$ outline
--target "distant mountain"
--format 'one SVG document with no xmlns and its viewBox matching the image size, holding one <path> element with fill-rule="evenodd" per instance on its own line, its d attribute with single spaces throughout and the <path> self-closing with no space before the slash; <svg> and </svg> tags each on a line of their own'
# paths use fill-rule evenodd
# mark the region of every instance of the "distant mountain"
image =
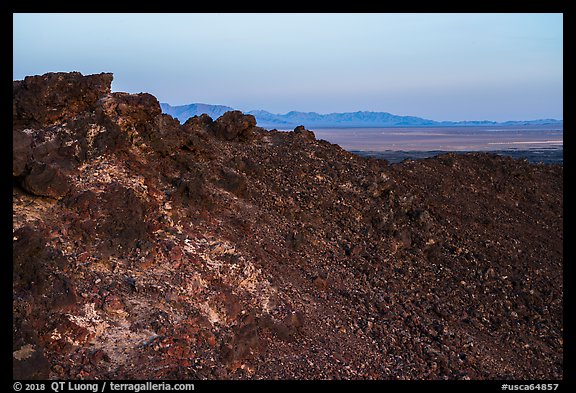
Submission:
<svg viewBox="0 0 576 393">
<path fill-rule="evenodd" d="M 266 128 L 290 129 L 300 125 L 310 128 L 383 127 L 428 127 L 441 126 L 445 127 L 456 126 L 487 126 L 494 125 L 507 126 L 553 124 L 559 125 L 563 124 L 563 120 L 547 119 L 499 122 L 491 121 L 436 121 L 413 116 L 401 116 L 383 112 L 362 111 L 341 113 L 319 114 L 315 112 L 302 112 L 292 111 L 285 114 L 275 114 L 262 110 L 253 110 L 245 113 L 254 115 L 259 126 Z M 183 122 L 190 117 L 205 113 L 214 119 L 226 112 L 234 109 L 227 106 L 196 103 L 182 106 L 171 106 L 165 103 L 161 103 L 162 110 Z"/>
<path fill-rule="evenodd" d="M 371 112 L 365 111 L 342 113 L 319 114 L 314 112 L 300 112 L 292 111 L 285 114 L 274 114 L 264 111 L 252 111 L 247 112 L 255 116 L 260 126 L 264 127 L 278 127 L 287 126 L 292 128 L 298 125 L 304 125 L 308 127 L 381 127 L 404 126 L 432 126 L 438 122 L 411 116 L 399 116 L 384 112 Z"/>
<path fill-rule="evenodd" d="M 196 103 L 179 106 L 172 106 L 166 103 L 160 103 L 161 108 L 164 113 L 169 114 L 183 123 L 189 118 L 198 115 L 205 113 L 215 120 L 226 112 L 234 110 L 234 108 L 221 105 L 212 105 L 200 103 Z"/>
</svg>

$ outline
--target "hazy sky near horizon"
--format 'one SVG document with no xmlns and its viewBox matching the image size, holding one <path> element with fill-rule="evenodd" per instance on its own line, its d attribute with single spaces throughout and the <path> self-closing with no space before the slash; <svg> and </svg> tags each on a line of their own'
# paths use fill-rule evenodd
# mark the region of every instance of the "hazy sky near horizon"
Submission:
<svg viewBox="0 0 576 393">
<path fill-rule="evenodd" d="M 134 14 L 48 14 L 13 13 L 13 80 L 20 80 L 27 76 L 59 71 L 79 71 L 84 74 L 114 72 L 113 91 L 147 92 L 172 105 L 203 103 L 227 105 L 244 111 L 262 109 L 275 113 L 285 113 L 292 110 L 323 113 L 365 110 L 417 116 L 435 120 L 527 120 L 545 118 L 563 119 L 563 14 L 514 13 L 496 14 L 373 14 L 349 13 L 305 14 L 273 13 L 241 14 L 235 13 L 205 14 L 138 13 Z"/>
</svg>

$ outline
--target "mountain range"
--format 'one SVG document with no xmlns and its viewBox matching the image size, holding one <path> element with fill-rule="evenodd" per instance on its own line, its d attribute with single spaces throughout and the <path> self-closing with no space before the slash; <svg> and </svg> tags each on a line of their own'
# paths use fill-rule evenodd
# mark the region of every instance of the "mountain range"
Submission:
<svg viewBox="0 0 576 393">
<path fill-rule="evenodd" d="M 477 126 L 490 126 L 494 125 L 503 126 L 534 125 L 550 124 L 563 125 L 563 120 L 549 119 L 498 122 L 485 120 L 477 121 L 438 121 L 412 116 L 404 116 L 396 115 L 386 112 L 359 111 L 353 112 L 321 114 L 314 112 L 305 112 L 291 111 L 285 114 L 276 114 L 263 110 L 252 110 L 244 113 L 253 115 L 256 119 L 259 126 L 266 128 L 291 129 L 299 125 L 303 125 L 307 127 L 326 128 L 373 127 L 426 127 Z M 172 106 L 167 103 L 161 103 L 162 111 L 183 122 L 196 115 L 207 114 L 212 118 L 216 119 L 226 112 L 234 110 L 234 108 L 222 105 L 214 105 L 199 103 L 177 106 Z"/>
</svg>

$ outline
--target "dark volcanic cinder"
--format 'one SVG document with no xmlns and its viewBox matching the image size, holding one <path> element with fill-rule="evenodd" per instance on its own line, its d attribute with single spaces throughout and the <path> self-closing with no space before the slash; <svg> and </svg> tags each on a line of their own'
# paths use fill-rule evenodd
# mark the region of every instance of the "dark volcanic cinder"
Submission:
<svg viewBox="0 0 576 393">
<path fill-rule="evenodd" d="M 99 379 L 563 379 L 563 278 L 563 168 L 555 165 L 538 165 L 489 154 L 447 154 L 434 158 L 389 165 L 386 161 L 360 157 L 320 139 L 302 126 L 289 133 L 258 128 L 253 117 L 232 111 L 213 121 L 205 115 L 182 124 L 161 112 L 157 100 L 148 94 L 110 93 L 111 74 L 90 75 L 55 73 L 14 81 L 13 242 L 13 342 L 14 374 L 17 378 Z"/>
</svg>

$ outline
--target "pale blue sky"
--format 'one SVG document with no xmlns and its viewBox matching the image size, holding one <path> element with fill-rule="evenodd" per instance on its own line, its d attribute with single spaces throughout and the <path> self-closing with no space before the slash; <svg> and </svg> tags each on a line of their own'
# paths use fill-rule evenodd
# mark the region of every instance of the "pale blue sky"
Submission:
<svg viewBox="0 0 576 393">
<path fill-rule="evenodd" d="M 13 79 L 55 71 L 79 71 L 85 73 L 114 72 L 113 91 L 150 92 L 162 102 L 178 105 L 196 102 L 227 105 L 242 110 L 262 109 L 279 114 L 292 110 L 324 113 L 366 110 L 418 116 L 436 120 L 526 120 L 542 118 L 563 119 L 563 14 L 371 14 L 349 13 L 307 14 L 145 14 L 13 14 Z"/>
</svg>

